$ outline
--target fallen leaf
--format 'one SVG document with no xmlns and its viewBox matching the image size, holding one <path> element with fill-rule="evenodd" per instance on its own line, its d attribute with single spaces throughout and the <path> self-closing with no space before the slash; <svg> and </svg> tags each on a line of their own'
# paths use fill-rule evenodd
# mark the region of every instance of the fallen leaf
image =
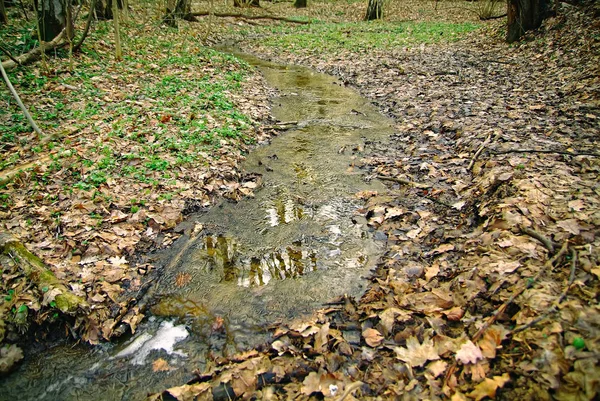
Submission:
<svg viewBox="0 0 600 401">
<path fill-rule="evenodd" d="M 435 378 L 439 376 L 446 371 L 448 365 L 447 362 L 441 360 L 437 360 L 428 364 L 427 369 L 433 376 Z"/>
<path fill-rule="evenodd" d="M 509 373 L 505 373 L 501 376 L 494 376 L 493 379 L 485 378 L 483 382 L 479 383 L 471 393 L 467 394 L 470 398 L 474 398 L 477 401 L 481 400 L 487 397 L 494 399 L 498 388 L 502 388 L 510 379 Z"/>
<path fill-rule="evenodd" d="M 475 363 L 479 360 L 484 358 L 481 351 L 476 345 L 472 343 L 473 342 L 469 340 L 463 344 L 456 354 L 456 359 L 464 364 Z"/>
<path fill-rule="evenodd" d="M 156 372 L 167 371 L 171 369 L 167 361 L 161 358 L 159 358 L 153 362 L 152 367 L 153 371 Z"/>
<path fill-rule="evenodd" d="M 557 226 L 574 235 L 579 235 L 580 231 L 580 227 L 576 219 L 569 219 L 557 222 Z"/>
<path fill-rule="evenodd" d="M 410 364 L 411 367 L 421 366 L 429 360 L 436 360 L 441 359 L 435 349 L 435 348 L 432 338 L 424 338 L 422 345 L 415 336 L 412 336 L 407 339 L 406 348 L 402 347 L 396 347 L 394 348 L 397 358 Z"/>
<path fill-rule="evenodd" d="M 362 334 L 364 338 L 366 343 L 371 347 L 376 347 L 380 345 L 384 340 L 384 338 L 379 331 L 376 330 L 371 328 L 366 328 L 368 329 L 364 330 Z"/>
<path fill-rule="evenodd" d="M 321 384 L 321 374 L 314 372 L 310 372 L 308 376 L 304 380 L 302 384 L 301 390 L 302 394 L 308 396 L 315 392 L 320 392 Z"/>
</svg>

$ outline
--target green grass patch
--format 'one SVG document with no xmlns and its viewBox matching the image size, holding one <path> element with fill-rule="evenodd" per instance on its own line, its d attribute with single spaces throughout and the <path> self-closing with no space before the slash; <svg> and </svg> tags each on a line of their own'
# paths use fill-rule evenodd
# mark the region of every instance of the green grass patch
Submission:
<svg viewBox="0 0 600 401">
<path fill-rule="evenodd" d="M 260 41 L 264 45 L 292 52 L 338 53 L 344 51 L 366 52 L 373 50 L 389 50 L 401 47 L 410 47 L 421 44 L 429 44 L 456 41 L 463 35 L 478 28 L 477 24 L 469 23 L 424 22 L 381 22 L 359 22 L 334 24 L 330 23 L 319 23 L 301 27 L 289 26 L 266 28 L 267 37 Z"/>
</svg>

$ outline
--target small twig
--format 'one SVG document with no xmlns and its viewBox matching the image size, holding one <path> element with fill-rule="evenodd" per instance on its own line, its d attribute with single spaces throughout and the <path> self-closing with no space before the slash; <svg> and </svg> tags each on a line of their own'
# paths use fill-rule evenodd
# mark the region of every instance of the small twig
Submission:
<svg viewBox="0 0 600 401">
<path fill-rule="evenodd" d="M 536 231 L 532 229 L 519 225 L 518 227 L 521 232 L 530 236 L 539 241 L 547 248 L 550 253 L 554 253 L 555 249 L 555 246 L 559 244 L 557 244 L 552 241 Z"/>
<path fill-rule="evenodd" d="M 406 179 L 394 177 L 385 176 L 381 175 L 377 175 L 376 177 L 377 179 L 391 181 L 410 186 L 423 189 L 427 189 L 432 187 L 432 185 L 425 184 L 411 181 Z"/>
<path fill-rule="evenodd" d="M 514 150 L 498 151 L 490 151 L 490 154 L 497 155 L 507 154 L 514 153 L 529 153 L 552 154 L 557 154 L 573 156 L 587 156 L 600 157 L 600 153 L 590 152 L 572 152 L 556 150 L 547 150 L 525 149 L 512 149 Z"/>
<path fill-rule="evenodd" d="M 7 55 L 12 61 L 19 65 L 21 65 L 21 63 L 7 50 L 4 47 L 0 46 L 0 51 L 1 51 Z"/>
<path fill-rule="evenodd" d="M 492 134 L 490 133 L 481 145 L 472 158 L 467 168 L 468 171 L 472 171 L 471 170 L 475 163 L 478 158 L 482 152 L 488 145 L 490 141 L 491 137 Z"/>
<path fill-rule="evenodd" d="M 571 261 L 571 268 L 568 283 L 559 297 L 555 304 L 550 307 L 550 308 L 539 317 L 524 325 L 514 329 L 508 334 L 511 336 L 515 334 L 525 330 L 536 325 L 547 318 L 551 314 L 556 312 L 573 284 L 575 279 L 575 275 L 577 264 L 577 251 L 572 248 L 571 253 L 572 260 Z"/>
</svg>

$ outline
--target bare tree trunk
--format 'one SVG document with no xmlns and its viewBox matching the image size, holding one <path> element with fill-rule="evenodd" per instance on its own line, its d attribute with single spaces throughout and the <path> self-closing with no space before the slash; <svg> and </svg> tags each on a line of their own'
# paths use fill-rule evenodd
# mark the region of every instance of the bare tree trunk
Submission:
<svg viewBox="0 0 600 401">
<path fill-rule="evenodd" d="M 368 5 L 367 12 L 364 19 L 368 21 L 369 20 L 383 19 L 383 4 L 384 0 L 369 0 Z"/>
<path fill-rule="evenodd" d="M 0 25 L 7 24 L 8 22 L 8 20 L 4 3 L 4 0 L 0 0 Z"/>
<path fill-rule="evenodd" d="M 94 9 L 95 9 L 96 18 L 99 20 L 109 20 L 113 19 L 113 8 L 112 6 L 113 0 L 96 0 Z M 124 5 L 122 0 L 117 0 L 118 9 L 124 9 Z"/>
<path fill-rule="evenodd" d="M 67 7 L 71 7 L 69 1 L 59 0 L 35 0 L 37 7 L 37 11 L 39 23 L 41 40 L 48 42 L 50 41 L 60 34 L 67 24 Z M 72 33 L 72 27 L 70 29 Z"/>
<path fill-rule="evenodd" d="M 191 12 L 191 0 L 167 0 L 167 6 L 164 21 L 166 24 L 172 27 L 176 27 L 176 19 L 192 20 L 196 20 L 195 19 Z"/>
<path fill-rule="evenodd" d="M 119 21 L 119 14 L 117 5 L 115 1 L 112 2 L 113 6 L 112 8 L 113 14 L 113 22 L 115 34 L 115 42 L 116 49 L 115 57 L 116 55 L 116 60 L 120 61 L 122 58 L 122 54 L 121 41 Z"/>
<path fill-rule="evenodd" d="M 112 5 L 112 0 L 96 0 L 95 7 L 95 13 L 98 20 L 109 20 L 113 18 Z"/>
<path fill-rule="evenodd" d="M 306 8 L 307 6 L 307 0 L 296 0 L 294 4 L 294 7 L 297 8 Z"/>
<path fill-rule="evenodd" d="M 506 40 L 510 43 L 518 40 L 526 31 L 537 29 L 545 18 L 549 15 L 549 0 L 508 0 L 507 5 L 508 27 Z"/>
</svg>

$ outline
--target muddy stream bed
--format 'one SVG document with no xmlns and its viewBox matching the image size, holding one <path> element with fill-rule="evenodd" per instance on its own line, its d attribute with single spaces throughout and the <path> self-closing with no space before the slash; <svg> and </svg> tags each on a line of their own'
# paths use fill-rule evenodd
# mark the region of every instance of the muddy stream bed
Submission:
<svg viewBox="0 0 600 401">
<path fill-rule="evenodd" d="M 385 240 L 367 229 L 364 219 L 355 212 L 362 204 L 354 195 L 364 190 L 385 191 L 385 187 L 377 181 L 366 182 L 364 174 L 352 165 L 362 154 L 366 141 L 385 140 L 392 132 L 391 120 L 381 115 L 368 101 L 332 77 L 303 67 L 279 65 L 242 54 L 234 54 L 260 69 L 277 94 L 272 100 L 272 116 L 284 123 L 294 122 L 293 127 L 272 140 L 270 145 L 257 148 L 247 158 L 243 170 L 262 175 L 261 185 L 255 190 L 255 196 L 236 203 L 224 201 L 205 213 L 191 216 L 186 223 L 191 229 L 170 248 L 158 256 L 158 264 L 166 267 L 154 291 L 153 306 L 134 335 L 115 343 L 96 346 L 58 346 L 26 360 L 15 372 L 0 381 L 0 400 L 141 400 L 149 393 L 184 383 L 194 377 L 193 370 L 205 368 L 207 358 L 231 354 L 266 342 L 269 338 L 268 326 L 278 322 L 288 322 L 312 311 L 342 294 L 358 296 L 365 290 L 369 273 L 384 250 Z M 159 357 L 168 362 L 171 370 L 153 372 L 152 365 Z"/>
</svg>

